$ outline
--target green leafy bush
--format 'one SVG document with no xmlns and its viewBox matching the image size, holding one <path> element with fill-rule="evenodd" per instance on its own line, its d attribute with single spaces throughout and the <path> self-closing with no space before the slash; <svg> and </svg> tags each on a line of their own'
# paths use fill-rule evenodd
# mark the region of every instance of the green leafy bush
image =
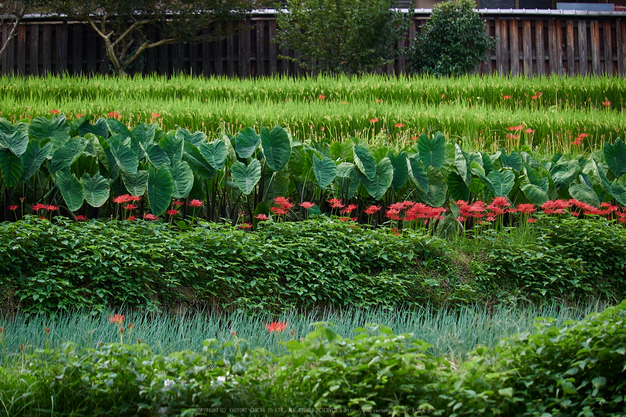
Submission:
<svg viewBox="0 0 626 417">
<path fill-rule="evenodd" d="M 471 0 L 455 0 L 437 3 L 434 7 L 430 19 L 421 32 L 417 35 L 410 52 L 410 61 L 412 70 L 416 72 L 440 75 L 462 75 L 470 72 L 486 57 L 486 53 L 495 47 L 495 40 L 485 33 L 485 23 L 481 18 L 478 13 L 473 10 L 477 4 Z"/>
<path fill-rule="evenodd" d="M 622 298 L 626 291 L 623 274 L 625 230 L 603 220 L 543 220 L 538 223 L 538 239 L 520 244 L 503 238 L 492 242 L 479 236 L 470 242 L 474 252 L 459 247 L 458 242 L 451 242 L 407 229 L 398 237 L 387 228 L 372 229 L 324 217 L 301 222 L 259 223 L 254 233 L 230 226 L 208 223 L 190 227 L 181 222 L 179 229 L 160 222 L 101 221 L 73 222 L 58 216 L 53 223 L 30 215 L 25 221 L 3 224 L 0 229 L 0 290 L 3 295 L 0 309 L 15 312 L 17 304 L 25 314 L 53 314 L 59 310 L 86 308 L 98 310 L 124 305 L 132 308 L 167 309 L 183 304 L 201 308 L 260 310 L 271 312 L 319 307 L 378 307 L 387 308 L 480 302 L 558 299 Z"/>
<path fill-rule="evenodd" d="M 278 14 L 277 21 L 279 29 L 276 39 L 282 48 L 293 49 L 298 53 L 297 58 L 291 59 L 304 68 L 323 73 L 341 73 L 356 74 L 371 71 L 379 68 L 383 65 L 392 62 L 401 51 L 394 48 L 398 40 L 404 37 L 408 29 L 410 18 L 392 9 L 396 3 L 392 0 L 288 0 L 287 10 Z"/>
<path fill-rule="evenodd" d="M 351 339 L 337 334 L 328 323 L 315 323 L 316 329 L 303 339 L 284 341 L 283 333 L 275 333 L 284 353 L 276 357 L 263 349 L 250 349 L 247 341 L 236 336 L 229 341 L 205 340 L 203 352 L 181 351 L 165 356 L 152 354 L 149 345 L 116 343 L 80 350 L 69 344 L 57 349 L 39 349 L 32 353 L 20 355 L 14 362 L 0 369 L 0 402 L 3 412 L 16 417 L 54 415 L 64 416 L 171 415 L 193 416 L 211 409 L 224 415 L 236 408 L 245 413 L 255 409 L 262 414 L 298 415 L 304 412 L 313 416 L 328 415 L 329 408 L 343 414 L 377 413 L 381 415 L 492 416 L 623 416 L 626 411 L 626 305 L 625 301 L 578 322 L 568 322 L 561 328 L 549 325 L 550 320 L 537 318 L 535 333 L 524 333 L 501 341 L 495 350 L 475 349 L 472 360 L 457 367 L 425 353 L 428 345 L 409 334 L 395 335 L 389 327 L 373 325 L 355 329 L 360 334 Z"/>
</svg>

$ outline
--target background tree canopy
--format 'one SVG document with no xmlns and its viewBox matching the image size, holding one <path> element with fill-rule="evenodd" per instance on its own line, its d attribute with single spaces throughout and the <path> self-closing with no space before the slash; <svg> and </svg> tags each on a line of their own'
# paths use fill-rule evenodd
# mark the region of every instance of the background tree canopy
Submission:
<svg viewBox="0 0 626 417">
<path fill-rule="evenodd" d="M 131 66 L 141 55 L 147 49 L 162 45 L 180 42 L 194 42 L 219 39 L 225 36 L 225 29 L 216 28 L 215 23 L 244 17 L 246 13 L 263 5 L 264 0 L 88 0 L 84 1 L 64 0 L 41 0 L 41 6 L 52 14 L 65 14 L 70 18 L 84 22 L 92 27 L 104 41 L 107 55 L 116 73 L 124 76 Z M 151 32 L 159 33 L 161 37 L 149 36 Z M 208 33 L 202 34 L 202 29 L 209 29 Z"/>
<path fill-rule="evenodd" d="M 292 49 L 299 54 L 297 58 L 288 58 L 305 68 L 315 72 L 356 74 L 374 70 L 394 60 L 401 51 L 394 48 L 398 41 L 405 37 L 409 26 L 411 13 L 407 16 L 400 12 L 393 10 L 394 0 L 288 0 L 285 10 L 279 13 L 277 19 L 279 30 L 275 39 L 282 48 Z"/>
</svg>

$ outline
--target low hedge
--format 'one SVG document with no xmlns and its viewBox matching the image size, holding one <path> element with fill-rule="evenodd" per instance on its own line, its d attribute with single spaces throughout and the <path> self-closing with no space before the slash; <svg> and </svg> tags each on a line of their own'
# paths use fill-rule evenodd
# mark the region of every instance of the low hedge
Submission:
<svg viewBox="0 0 626 417">
<path fill-rule="evenodd" d="M 538 320 L 535 334 L 520 334 L 504 340 L 492 351 L 480 348 L 473 352 L 473 359 L 455 369 L 446 360 L 426 355 L 427 344 L 406 334 L 394 335 L 389 327 L 372 325 L 354 330 L 361 333 L 352 339 L 340 337 L 327 323 L 317 323 L 315 330 L 302 339 L 282 342 L 283 355 L 276 356 L 262 349 L 250 349 L 247 341 L 234 335 L 230 341 L 205 340 L 203 352 L 182 351 L 167 356 L 153 355 L 146 344 L 109 344 L 81 350 L 69 344 L 60 349 L 39 349 L 33 353 L 23 354 L 6 367 L 0 367 L 0 402 L 3 412 L 13 416 L 103 416 L 290 415 L 371 415 L 500 416 L 624 416 L 626 411 L 626 305 L 625 300 L 620 305 L 559 328 L 549 325 L 549 319 Z M 284 334 L 276 333 L 278 342 Z"/>
<path fill-rule="evenodd" d="M 161 309 L 184 303 L 203 308 L 261 310 L 273 312 L 295 308 L 332 307 L 388 307 L 501 301 L 508 298 L 534 301 L 552 298 L 585 299 L 594 298 L 617 299 L 626 297 L 626 230 L 605 220 L 540 219 L 534 231 L 536 237 L 523 243 L 511 243 L 506 231 L 476 236 L 476 240 L 445 240 L 406 229 L 398 236 L 387 228 L 373 229 L 324 217 L 302 222 L 260 223 L 254 232 L 217 224 L 170 227 L 167 223 L 102 221 L 74 222 L 58 217 L 52 222 L 30 216 L 26 220 L 0 225 L 0 307 L 6 311 L 53 314 L 59 310 L 86 308 L 100 310 L 110 307 Z"/>
</svg>

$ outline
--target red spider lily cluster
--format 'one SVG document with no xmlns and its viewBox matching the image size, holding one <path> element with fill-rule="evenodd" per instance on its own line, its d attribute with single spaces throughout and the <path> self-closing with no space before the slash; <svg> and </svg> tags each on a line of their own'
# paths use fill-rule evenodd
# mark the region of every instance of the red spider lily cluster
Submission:
<svg viewBox="0 0 626 417">
<path fill-rule="evenodd" d="M 123 116 L 119 113 L 115 111 L 113 111 L 107 114 L 109 118 L 119 119 Z"/>
<path fill-rule="evenodd" d="M 317 203 L 309 202 L 302 202 L 301 204 L 300 202 L 300 207 L 301 207 L 305 209 L 309 209 L 315 206 L 316 204 Z"/>
<path fill-rule="evenodd" d="M 414 221 L 419 219 L 423 219 L 426 222 L 431 219 L 443 219 L 442 215 L 447 209 L 440 207 L 433 207 L 420 203 L 416 203 L 409 201 L 402 201 L 404 202 L 399 202 L 389 205 L 385 214 L 387 218 L 397 221 Z"/>
<path fill-rule="evenodd" d="M 599 208 L 577 200 L 571 199 L 567 201 L 563 200 L 553 200 L 545 203 L 541 206 L 545 214 L 565 214 L 567 209 L 569 209 L 571 215 L 577 217 L 581 214 L 586 215 L 595 215 L 610 218 L 615 212 L 619 218 L 624 218 L 618 213 L 619 207 L 605 202 L 601 203 Z"/>
<path fill-rule="evenodd" d="M 521 124 L 517 126 L 511 126 L 507 128 L 507 130 L 512 131 L 520 131 L 524 129 L 524 125 L 522 124 Z"/>
<path fill-rule="evenodd" d="M 368 207 L 367 207 L 364 212 L 369 216 L 371 216 L 381 210 L 381 206 L 372 205 Z"/>
<path fill-rule="evenodd" d="M 530 98 L 533 100 L 535 100 L 542 96 L 542 94 L 544 93 L 541 92 L 537 93 Z"/>
<path fill-rule="evenodd" d="M 352 212 L 358 208 L 358 206 L 353 204 L 348 204 L 350 205 L 345 206 L 341 209 L 341 213 L 348 214 L 352 213 Z"/>
<path fill-rule="evenodd" d="M 343 200 L 334 198 L 329 200 L 328 201 L 328 202 L 331 208 L 336 209 L 340 209 L 344 207 L 343 203 L 342 205 L 342 201 Z"/>
<path fill-rule="evenodd" d="M 9 208 L 9 210 L 13 211 L 18 210 L 16 209 L 20 206 L 16 205 L 11 205 L 7 208 Z"/>
<path fill-rule="evenodd" d="M 265 221 L 269 220 L 269 216 L 268 216 L 265 214 L 258 214 L 255 218 L 259 220 L 260 221 Z"/>
<path fill-rule="evenodd" d="M 113 202 L 117 204 L 124 204 L 126 203 L 140 201 L 142 197 L 138 196 L 133 196 L 128 194 L 124 194 L 117 197 L 113 199 Z"/>
<path fill-rule="evenodd" d="M 201 207 L 204 203 L 205 202 L 200 200 L 194 199 L 188 202 L 188 206 L 192 207 L 197 208 Z"/>
<path fill-rule="evenodd" d="M 37 204 L 32 206 L 32 210 L 36 212 L 37 211 L 39 210 L 54 211 L 58 210 L 58 206 L 42 204 Z"/>
<path fill-rule="evenodd" d="M 143 216 L 144 220 L 153 221 L 158 220 L 158 217 L 154 215 L 149 213 L 145 213 Z"/>
<path fill-rule="evenodd" d="M 580 133 L 575 140 L 570 143 L 573 145 L 581 145 L 583 140 L 589 136 L 587 133 Z"/>
<path fill-rule="evenodd" d="M 468 218 L 480 219 L 484 219 L 491 222 L 496 220 L 498 216 L 502 216 L 506 213 L 514 213 L 518 210 L 511 207 L 507 198 L 503 197 L 497 197 L 488 205 L 482 201 L 477 201 L 471 204 L 462 200 L 457 201 L 456 204 L 459 208 L 460 214 L 457 220 L 464 223 Z"/>
<path fill-rule="evenodd" d="M 87 219 L 88 218 L 84 215 L 76 215 L 76 221 L 86 221 Z"/>
<path fill-rule="evenodd" d="M 277 332 L 281 332 L 284 331 L 287 327 L 288 323 L 277 322 L 273 322 L 269 324 L 265 324 L 265 326 L 269 333 Z"/>
<path fill-rule="evenodd" d="M 286 215 L 289 211 L 289 210 L 295 206 L 291 203 L 288 198 L 282 197 L 277 197 L 273 199 L 273 201 L 276 206 L 270 208 L 270 209 L 274 214 L 279 215 Z"/>
</svg>

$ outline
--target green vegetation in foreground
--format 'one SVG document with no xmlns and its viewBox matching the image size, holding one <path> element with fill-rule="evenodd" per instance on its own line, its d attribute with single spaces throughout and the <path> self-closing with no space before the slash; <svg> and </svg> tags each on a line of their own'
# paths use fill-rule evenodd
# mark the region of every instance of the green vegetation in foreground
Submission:
<svg viewBox="0 0 626 417">
<path fill-rule="evenodd" d="M 261 348 L 251 348 L 248 341 L 234 334 L 225 340 L 206 339 L 201 352 L 185 350 L 164 356 L 153 353 L 147 344 L 103 344 L 94 349 L 67 344 L 60 348 L 39 349 L 32 353 L 21 352 L 8 367 L 0 367 L 0 406 L 3 414 L 13 416 L 117 416 L 210 415 L 213 411 L 225 414 L 255 413 L 272 416 L 277 409 L 281 415 L 301 415 L 303 408 L 308 415 L 329 415 L 324 409 L 332 408 L 343 414 L 375 413 L 379 415 L 495 416 L 623 416 L 625 412 L 626 376 L 626 305 L 626 301 L 578 322 L 570 321 L 557 328 L 549 318 L 535 321 L 536 333 L 525 332 L 503 340 L 492 350 L 482 347 L 474 351 L 470 360 L 458 367 L 426 353 L 430 345 L 408 334 L 395 335 L 390 327 L 370 324 L 354 330 L 357 335 L 349 339 L 324 322 L 315 324 L 316 329 L 300 340 L 282 333 L 273 333 L 282 353 L 278 356 Z"/>
<path fill-rule="evenodd" d="M 451 79 L 429 77 L 389 78 L 384 76 L 342 77 L 322 77 L 303 79 L 278 78 L 246 79 L 175 77 L 169 79 L 155 76 L 122 79 L 97 77 L 0 78 L 0 102 L 1 116 L 11 121 L 51 114 L 50 110 L 58 110 L 70 117 L 80 114 L 106 115 L 111 112 L 120 113 L 122 122 L 134 125 L 140 121 L 158 120 L 165 130 L 181 127 L 204 132 L 211 137 L 219 137 L 222 131 L 234 134 L 246 126 L 287 126 L 298 140 L 345 140 L 350 137 L 359 137 L 369 142 L 382 141 L 396 143 L 398 147 L 407 147 L 419 133 L 441 131 L 460 142 L 465 150 L 494 151 L 530 143 L 533 153 L 550 154 L 568 149 L 580 132 L 590 136 L 574 148 L 575 152 L 588 151 L 616 138 L 626 129 L 624 111 L 626 81 L 619 78 L 550 77 L 533 79 L 500 77 L 460 77 Z M 535 132 L 517 139 L 507 138 L 508 128 L 521 125 Z"/>
<path fill-rule="evenodd" d="M 626 229 L 613 221 L 542 216 L 529 228 L 475 230 L 466 236 L 447 240 L 431 236 L 424 230 L 405 229 L 400 236 L 388 228 L 373 229 L 333 218 L 320 218 L 299 222 L 273 223 L 261 222 L 253 233 L 229 226 L 205 223 L 179 230 L 165 223 L 104 221 L 72 222 L 57 216 L 54 223 L 34 217 L 0 226 L 0 306 L 9 313 L 21 311 L 25 314 L 57 314 L 78 309 L 106 310 L 110 308 L 180 309 L 186 307 L 229 310 L 240 309 L 264 313 L 321 308 L 370 308 L 384 309 L 452 306 L 492 303 L 514 305 L 520 303 L 541 303 L 553 300 L 581 302 L 598 299 L 615 301 L 626 297 Z"/>
<path fill-rule="evenodd" d="M 523 308 L 504 306 L 491 308 L 471 305 L 453 309 L 434 310 L 428 306 L 414 310 L 402 309 L 386 310 L 349 308 L 335 311 L 288 311 L 275 316 L 260 314 L 251 314 L 243 310 L 219 315 L 209 312 L 179 311 L 175 314 L 142 311 L 116 312 L 125 315 L 124 325 L 133 324 L 132 332 L 126 330 L 123 340 L 133 343 L 138 340 L 150 346 L 153 353 L 166 355 L 183 350 L 202 351 L 202 341 L 208 338 L 223 340 L 230 338 L 234 330 L 239 338 L 246 338 L 252 348 L 260 347 L 278 354 L 275 336 L 266 332 L 264 324 L 275 321 L 289 324 L 286 332 L 295 331 L 294 337 L 298 339 L 311 331 L 310 322 L 332 322 L 337 332 L 344 335 L 351 335 L 354 329 L 368 323 L 376 323 L 390 327 L 396 334 L 409 333 L 431 345 L 427 352 L 436 356 L 444 356 L 457 363 L 469 358 L 470 352 L 479 345 L 494 348 L 499 340 L 517 333 L 534 332 L 533 323 L 535 317 L 553 317 L 557 326 L 568 320 L 579 320 L 591 313 L 601 311 L 604 307 L 603 303 L 593 303 L 581 305 L 565 305 L 555 302 L 541 306 L 528 305 Z M 119 330 L 107 319 L 114 314 L 88 314 L 84 312 L 67 312 L 55 317 L 37 315 L 27 318 L 11 315 L 0 319 L 0 327 L 4 328 L 4 352 L 0 352 L 0 364 L 6 365 L 19 359 L 21 344 L 30 354 L 40 347 L 61 348 L 64 343 L 71 342 L 79 348 L 97 347 L 100 342 L 109 343 L 119 340 Z"/>
</svg>

